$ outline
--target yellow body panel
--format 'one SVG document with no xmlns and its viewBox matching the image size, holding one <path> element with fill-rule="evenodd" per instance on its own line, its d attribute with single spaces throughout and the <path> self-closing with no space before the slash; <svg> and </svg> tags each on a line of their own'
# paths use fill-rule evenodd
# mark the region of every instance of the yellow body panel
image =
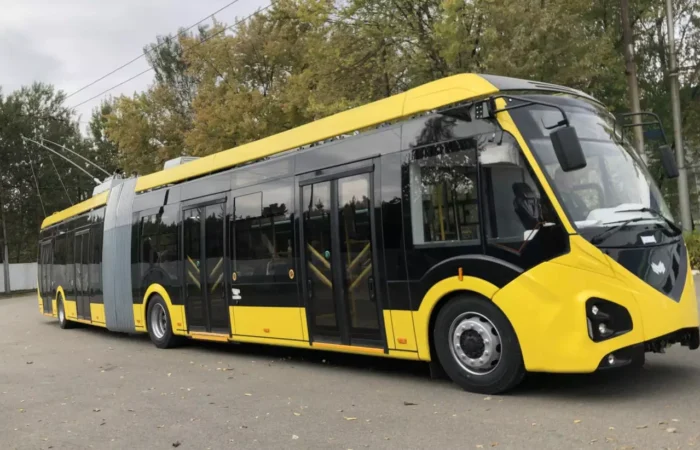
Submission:
<svg viewBox="0 0 700 450">
<path fill-rule="evenodd" d="M 66 317 L 66 318 L 77 321 L 77 304 L 75 300 L 69 300 L 64 297 L 63 303 L 64 305 L 64 310 Z"/>
<path fill-rule="evenodd" d="M 166 303 L 170 317 L 173 329 L 173 334 L 178 335 L 187 335 L 187 326 L 186 322 L 185 309 L 183 305 L 173 305 L 171 300 L 167 292 L 163 286 L 159 284 L 153 284 L 149 286 L 144 295 L 143 303 L 139 305 L 134 304 L 134 319 L 137 331 L 147 331 L 147 323 L 146 319 L 147 307 L 147 302 L 150 296 L 155 293 L 160 295 Z"/>
<path fill-rule="evenodd" d="M 50 300 L 52 301 L 52 315 L 53 317 L 57 317 L 57 299 L 53 298 L 55 299 Z"/>
<path fill-rule="evenodd" d="M 458 276 L 454 276 L 443 280 L 431 287 L 425 295 L 421 303 L 418 311 L 413 312 L 413 320 L 415 328 L 415 334 L 418 353 L 421 360 L 427 361 L 431 360 L 430 348 L 429 344 L 430 340 L 429 336 L 432 331 L 429 328 L 430 318 L 436 304 L 445 296 L 456 291 L 471 291 L 482 295 L 487 298 L 491 298 L 499 288 L 488 282 L 478 278 L 466 276 L 460 281 Z"/>
<path fill-rule="evenodd" d="M 203 340 L 217 342 L 229 342 L 229 335 L 225 334 L 210 333 L 200 332 L 193 332 L 188 335 L 192 338 L 198 340 Z"/>
<path fill-rule="evenodd" d="M 261 307 L 239 306 L 230 306 L 235 322 L 235 331 L 237 335 L 296 340 L 304 340 L 304 335 L 302 328 L 301 314 L 305 315 L 304 308 L 284 307 Z"/>
<path fill-rule="evenodd" d="M 393 342 L 388 347 L 403 351 L 417 351 L 416 336 L 414 326 L 413 312 L 405 310 L 390 310 L 391 319 L 391 323 L 393 327 Z"/>
<path fill-rule="evenodd" d="M 496 293 L 492 300 L 506 315 L 513 326 L 520 344 L 526 369 L 530 371 L 586 373 L 596 370 L 602 359 L 611 352 L 687 327 L 698 327 L 697 305 L 690 274 L 681 301 L 677 303 L 654 289 L 627 271 L 610 258 L 607 265 L 601 263 L 599 251 L 580 236 L 571 236 L 571 253 L 541 264 L 521 275 Z M 632 317 L 633 329 L 626 334 L 601 342 L 596 343 L 589 339 L 585 311 L 585 301 L 592 297 L 597 297 L 616 302 L 626 308 Z M 602 272 L 593 271 L 590 267 L 598 267 Z"/>
<path fill-rule="evenodd" d="M 306 312 L 305 308 L 300 308 L 299 311 L 302 327 L 302 332 L 303 340 L 308 341 L 309 339 L 308 331 L 307 318 Z"/>
<path fill-rule="evenodd" d="M 147 325 L 144 308 L 144 304 L 133 304 L 134 317 L 135 331 L 146 332 L 147 330 Z"/>
<path fill-rule="evenodd" d="M 48 227 L 77 215 L 105 205 L 106 205 L 109 194 L 109 191 L 106 191 L 64 210 L 55 213 L 45 218 L 41 225 L 41 229 Z"/>
<path fill-rule="evenodd" d="M 396 348 L 393 331 L 392 316 L 390 310 L 383 310 L 383 317 L 384 321 L 386 338 L 387 342 L 387 346 L 390 350 Z"/>
<path fill-rule="evenodd" d="M 99 325 L 105 325 L 105 318 L 104 305 L 102 304 L 90 303 L 91 318 L 92 322 Z"/>
<path fill-rule="evenodd" d="M 479 96 L 483 96 L 497 92 L 496 88 L 483 78 L 475 74 L 459 74 L 429 83 L 399 94 L 356 108 L 333 115 L 266 138 L 208 156 L 188 163 L 138 178 L 135 191 L 140 192 L 204 175 L 249 161 L 254 160 L 354 131 L 363 129 L 452 103 Z"/>
</svg>

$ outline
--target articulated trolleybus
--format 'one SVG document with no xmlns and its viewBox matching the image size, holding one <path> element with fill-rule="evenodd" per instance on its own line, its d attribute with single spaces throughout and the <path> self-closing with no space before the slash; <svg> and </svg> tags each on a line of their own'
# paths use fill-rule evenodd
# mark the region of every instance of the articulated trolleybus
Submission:
<svg viewBox="0 0 700 450">
<path fill-rule="evenodd" d="M 41 227 L 39 308 L 43 314 L 57 318 L 62 329 L 81 322 L 120 332 L 147 332 L 157 348 L 173 347 L 186 338 L 226 342 L 257 343 L 425 361 L 468 391 L 498 393 L 516 386 L 527 372 L 585 373 L 643 363 L 645 353 L 678 343 L 695 350 L 699 345 L 697 304 L 685 243 L 651 174 L 623 136 L 621 123 L 592 97 L 567 87 L 488 75 L 463 73 L 257 141 L 199 159 L 183 158 L 167 162 L 163 171 L 136 178 L 111 179 L 96 188 L 92 198 L 46 218 Z M 678 174 L 671 151 L 663 145 L 659 156 L 667 178 Z"/>
</svg>

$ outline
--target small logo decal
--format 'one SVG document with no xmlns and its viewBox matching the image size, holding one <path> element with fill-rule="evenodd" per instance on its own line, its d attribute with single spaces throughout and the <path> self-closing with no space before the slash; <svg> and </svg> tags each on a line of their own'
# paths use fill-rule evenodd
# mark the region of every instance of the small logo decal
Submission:
<svg viewBox="0 0 700 450">
<path fill-rule="evenodd" d="M 242 296 L 240 294 L 240 289 L 232 288 L 232 300 L 242 300 Z"/>
<path fill-rule="evenodd" d="M 664 274 L 667 271 L 663 262 L 653 263 L 652 261 L 651 266 L 651 267 L 654 273 L 658 275 Z"/>
</svg>

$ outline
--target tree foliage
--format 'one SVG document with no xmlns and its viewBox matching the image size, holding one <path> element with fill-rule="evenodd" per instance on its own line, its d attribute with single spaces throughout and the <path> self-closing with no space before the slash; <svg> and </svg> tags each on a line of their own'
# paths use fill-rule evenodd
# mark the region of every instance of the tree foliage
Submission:
<svg viewBox="0 0 700 450">
<path fill-rule="evenodd" d="M 30 148 L 16 136 L 48 137 L 75 148 L 111 171 L 144 174 L 161 169 L 165 160 L 183 155 L 204 156 L 274 134 L 362 104 L 390 96 L 429 81 L 461 72 L 489 73 L 562 84 L 585 90 L 620 113 L 628 106 L 619 1 L 524 0 L 276 0 L 271 8 L 246 20 L 230 25 L 216 21 L 213 26 L 173 37 L 158 37 L 143 49 L 155 75 L 151 86 L 145 91 L 104 101 L 91 116 L 88 136 L 81 136 L 70 112 L 62 106 L 63 95 L 44 85 L 33 85 L 0 99 L 0 200 L 13 219 L 13 233 L 34 233 L 42 212 L 32 185 L 31 156 L 47 196 L 47 211 L 65 206 L 67 200 L 45 153 Z M 665 3 L 651 0 L 629 0 L 642 107 L 659 113 L 670 138 L 671 123 Z M 695 0 L 673 0 L 685 143 L 689 166 L 695 166 L 700 146 L 700 129 L 695 125 L 700 118 L 700 4 Z M 89 180 L 59 160 L 55 161 L 59 171 L 69 174 L 65 185 L 74 198 L 84 197 L 89 190 Z M 699 181 L 691 171 L 690 180 L 696 208 Z M 662 187 L 675 206 L 675 182 Z M 62 120 L 43 120 L 44 115 Z"/>
</svg>

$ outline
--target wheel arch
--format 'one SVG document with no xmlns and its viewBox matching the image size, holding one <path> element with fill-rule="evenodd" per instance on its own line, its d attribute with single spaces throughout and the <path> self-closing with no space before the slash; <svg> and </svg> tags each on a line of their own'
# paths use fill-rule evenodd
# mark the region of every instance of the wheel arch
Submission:
<svg viewBox="0 0 700 450">
<path fill-rule="evenodd" d="M 55 297 L 54 297 L 58 303 L 59 298 L 59 294 L 64 301 L 66 299 L 64 290 L 62 286 L 60 285 L 56 287 L 55 292 Z"/>
<path fill-rule="evenodd" d="M 432 362 L 435 353 L 432 330 L 440 310 L 452 299 L 465 294 L 476 295 L 490 301 L 499 289 L 494 284 L 479 278 L 467 276 L 453 276 L 442 280 L 434 284 L 426 293 L 421 302 L 420 307 L 414 314 L 414 323 L 416 334 L 419 359 Z"/>
<path fill-rule="evenodd" d="M 145 291 L 141 305 L 135 305 L 135 321 L 137 331 L 147 331 L 147 315 L 149 303 L 157 295 L 161 297 L 165 303 L 172 323 L 173 330 L 173 334 L 180 335 L 186 335 L 186 326 L 183 307 L 179 305 L 173 305 L 171 298 L 166 289 L 161 284 L 153 283 Z"/>
</svg>

